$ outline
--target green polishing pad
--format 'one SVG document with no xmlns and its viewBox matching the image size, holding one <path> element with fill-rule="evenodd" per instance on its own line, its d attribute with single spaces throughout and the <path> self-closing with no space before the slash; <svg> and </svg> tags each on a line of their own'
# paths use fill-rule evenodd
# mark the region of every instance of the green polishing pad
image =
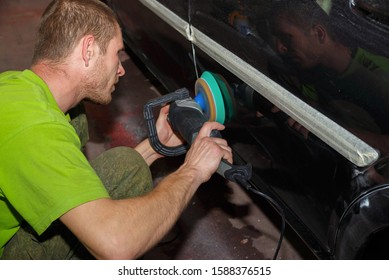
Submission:
<svg viewBox="0 0 389 280">
<path fill-rule="evenodd" d="M 226 117 L 226 122 L 228 122 L 232 120 L 236 115 L 237 110 L 235 100 L 233 96 L 233 92 L 231 88 L 228 84 L 224 77 L 219 74 L 213 74 L 213 75 L 217 82 L 221 91 L 225 107 Z"/>
<path fill-rule="evenodd" d="M 224 124 L 226 115 L 225 111 L 225 107 L 222 94 L 218 83 L 213 74 L 207 71 L 206 71 L 196 80 L 195 87 L 195 93 L 196 95 L 195 100 L 200 106 L 204 112 L 209 121 L 216 121 L 220 123 Z"/>
</svg>

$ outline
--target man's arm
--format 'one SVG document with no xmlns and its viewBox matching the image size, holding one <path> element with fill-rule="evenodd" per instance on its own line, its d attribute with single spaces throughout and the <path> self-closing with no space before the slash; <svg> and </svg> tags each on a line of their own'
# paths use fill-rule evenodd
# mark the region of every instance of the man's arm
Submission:
<svg viewBox="0 0 389 280">
<path fill-rule="evenodd" d="M 156 244 L 168 231 L 174 224 L 200 185 L 208 180 L 216 170 L 222 158 L 232 162 L 232 153 L 225 140 L 208 136 L 213 129 L 224 129 L 223 125 L 213 122 L 204 125 L 188 152 L 182 166 L 176 171 L 164 178 L 153 191 L 143 196 L 121 200 L 101 199 L 86 203 L 75 208 L 63 215 L 60 219 L 80 240 L 96 258 L 109 259 L 136 259 Z"/>
<path fill-rule="evenodd" d="M 151 166 L 152 163 L 159 158 L 163 157 L 162 155 L 158 153 L 152 148 L 150 143 L 148 139 L 145 139 L 136 146 L 135 149 L 144 159 L 148 165 L 149 166 Z"/>
</svg>

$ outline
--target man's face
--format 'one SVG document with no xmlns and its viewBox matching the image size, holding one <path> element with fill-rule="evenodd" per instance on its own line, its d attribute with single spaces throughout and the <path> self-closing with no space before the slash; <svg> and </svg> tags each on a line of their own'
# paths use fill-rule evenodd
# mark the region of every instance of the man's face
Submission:
<svg viewBox="0 0 389 280">
<path fill-rule="evenodd" d="M 96 62 L 87 77 L 84 86 L 84 90 L 86 98 L 98 104 L 108 104 L 112 99 L 112 93 L 115 89 L 115 84 L 120 80 L 118 79 L 126 73 L 121 63 L 119 56 L 123 49 L 122 35 L 119 31 L 117 35 L 109 43 L 106 54 L 99 54 Z"/>
<path fill-rule="evenodd" d="M 276 38 L 276 49 L 279 54 L 282 55 L 286 63 L 295 67 L 302 69 L 309 69 L 318 65 L 319 61 L 318 51 L 320 46 L 316 36 L 315 36 L 312 28 L 309 28 L 309 30 L 303 29 L 290 21 L 284 16 L 278 18 L 277 22 L 274 27 L 274 35 Z"/>
</svg>

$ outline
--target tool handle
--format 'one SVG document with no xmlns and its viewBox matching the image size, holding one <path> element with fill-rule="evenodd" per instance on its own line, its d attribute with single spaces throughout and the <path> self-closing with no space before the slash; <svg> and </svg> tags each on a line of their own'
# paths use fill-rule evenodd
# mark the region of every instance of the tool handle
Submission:
<svg viewBox="0 0 389 280">
<path fill-rule="evenodd" d="M 159 153 L 166 156 L 177 156 L 186 153 L 192 143 L 203 125 L 207 120 L 202 111 L 199 105 L 190 98 L 188 90 L 183 88 L 176 91 L 148 101 L 144 107 L 144 115 L 148 128 L 148 136 L 151 146 Z M 178 132 L 189 145 L 181 145 L 174 147 L 169 147 L 162 144 L 158 137 L 155 120 L 153 113 L 153 108 L 165 105 L 170 104 L 168 119 L 170 124 L 174 130 Z M 251 165 L 233 165 L 222 159 L 216 172 L 228 180 L 235 182 L 240 179 L 241 180 L 248 181 L 251 177 Z M 223 138 L 222 137 L 221 133 L 217 130 L 213 130 L 210 136 Z"/>
<path fill-rule="evenodd" d="M 197 103 L 190 99 L 184 99 L 186 100 L 176 101 L 171 104 L 169 112 L 169 121 L 174 131 L 176 131 L 191 145 L 202 127 L 207 120 Z M 247 181 L 251 178 L 252 172 L 251 165 L 233 165 L 222 159 L 216 172 L 223 177 L 233 182 L 237 182 L 238 179 Z M 223 138 L 219 130 L 212 130 L 210 136 L 214 137 Z"/>
<path fill-rule="evenodd" d="M 239 178 L 241 180 L 247 181 L 251 179 L 252 173 L 252 167 L 250 164 L 244 165 L 235 165 L 231 164 L 225 160 L 221 160 L 221 161 L 218 168 L 216 172 L 217 173 L 222 176 L 226 179 L 230 181 L 238 183 Z M 217 137 L 222 138 L 221 132 L 217 130 L 213 130 L 210 135 L 212 137 Z"/>
<path fill-rule="evenodd" d="M 188 147 L 185 145 L 181 145 L 174 147 L 168 147 L 161 143 L 158 137 L 155 120 L 153 113 L 153 108 L 164 105 L 168 104 L 176 100 L 184 99 L 189 97 L 189 93 L 186 88 L 182 88 L 170 93 L 150 100 L 145 104 L 144 109 L 144 118 L 146 121 L 148 129 L 148 138 L 153 149 L 159 153 L 165 156 L 177 156 L 186 153 Z"/>
</svg>

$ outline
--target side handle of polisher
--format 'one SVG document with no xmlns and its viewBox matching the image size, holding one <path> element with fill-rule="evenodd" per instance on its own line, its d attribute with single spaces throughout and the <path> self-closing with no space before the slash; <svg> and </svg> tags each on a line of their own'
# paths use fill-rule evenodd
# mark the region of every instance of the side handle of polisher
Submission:
<svg viewBox="0 0 389 280">
<path fill-rule="evenodd" d="M 177 131 L 188 143 L 190 145 L 192 144 L 202 126 L 207 120 L 198 104 L 192 98 L 186 98 L 188 99 L 174 101 L 170 106 L 168 118 L 173 130 Z M 233 165 L 223 159 L 220 163 L 216 173 L 233 182 L 243 181 L 247 181 L 251 179 L 252 172 L 252 168 L 250 164 L 244 165 Z M 221 133 L 217 130 L 213 130 L 210 136 L 222 138 Z"/>
<path fill-rule="evenodd" d="M 150 100 L 145 104 L 144 109 L 144 118 L 146 122 L 148 129 L 148 138 L 152 147 L 161 154 L 165 156 L 176 156 L 181 155 L 187 152 L 188 147 L 184 145 L 173 147 L 168 147 L 162 144 L 159 139 L 156 127 L 155 119 L 153 113 L 153 109 L 158 106 L 162 106 L 170 103 L 177 100 L 189 98 L 189 92 L 186 88 L 182 88 L 173 92 Z"/>
</svg>

